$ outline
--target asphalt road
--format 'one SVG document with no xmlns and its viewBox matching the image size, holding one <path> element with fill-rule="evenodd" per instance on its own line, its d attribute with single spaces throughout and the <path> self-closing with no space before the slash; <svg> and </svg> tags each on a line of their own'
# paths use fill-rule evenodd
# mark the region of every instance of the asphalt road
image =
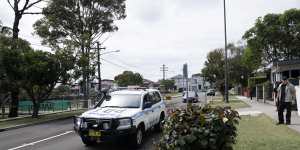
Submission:
<svg viewBox="0 0 300 150">
<path fill-rule="evenodd" d="M 0 132 L 0 150 L 94 150 L 98 149 L 105 150 L 129 150 L 130 148 L 126 142 L 126 140 L 120 141 L 116 143 L 102 143 L 96 146 L 92 147 L 86 147 L 81 141 L 80 137 L 74 133 L 73 128 L 73 123 L 72 119 L 66 119 L 68 120 L 55 121 L 51 123 L 37 125 L 8 131 Z M 146 134 L 143 146 L 139 149 L 144 150 L 150 150 L 155 149 L 155 144 L 152 143 L 159 141 L 160 133 L 154 132 L 150 132 Z M 185 107 L 185 104 L 181 102 L 181 97 L 179 97 L 166 102 L 169 109 L 181 107 Z M 200 101 L 203 102 L 205 98 L 204 99 L 204 94 L 199 93 Z"/>
</svg>

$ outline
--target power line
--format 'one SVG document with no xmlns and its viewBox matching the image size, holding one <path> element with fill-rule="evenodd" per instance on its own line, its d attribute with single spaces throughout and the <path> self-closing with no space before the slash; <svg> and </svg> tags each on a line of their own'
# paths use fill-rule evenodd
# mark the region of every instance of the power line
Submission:
<svg viewBox="0 0 300 150">
<path fill-rule="evenodd" d="M 100 59 L 108 63 L 123 69 L 127 70 L 131 70 L 137 72 L 141 72 L 138 70 L 134 69 L 124 66 L 121 65 L 113 62 L 111 61 L 109 61 L 105 59 L 102 58 Z M 143 73 L 148 75 L 151 76 L 157 76 L 159 75 L 148 73 Z"/>
<path fill-rule="evenodd" d="M 105 44 L 103 43 L 105 42 L 110 38 L 111 38 L 113 33 L 110 34 L 103 40 L 101 44 Z"/>
<path fill-rule="evenodd" d="M 145 70 L 140 67 L 138 67 L 134 65 L 128 63 L 118 57 L 114 54 L 111 55 L 115 56 L 114 59 L 115 59 L 122 64 L 126 66 L 128 66 L 126 67 L 132 70 L 131 68 L 136 68 L 134 69 L 138 72 L 149 72 L 149 70 Z M 151 73 L 151 76 L 158 76 L 161 74 L 157 73 Z M 150 75 L 149 73 L 148 75 Z"/>
<path fill-rule="evenodd" d="M 132 65 L 126 62 L 118 57 L 114 54 L 111 55 L 115 56 L 114 59 L 115 59 L 121 63 L 129 67 L 136 68 L 137 69 L 141 69 L 141 68 L 134 65 Z"/>
<path fill-rule="evenodd" d="M 125 67 L 113 62 L 109 61 L 105 59 L 102 58 L 100 59 L 106 62 L 121 68 L 124 69 L 131 69 L 126 67 Z"/>
</svg>

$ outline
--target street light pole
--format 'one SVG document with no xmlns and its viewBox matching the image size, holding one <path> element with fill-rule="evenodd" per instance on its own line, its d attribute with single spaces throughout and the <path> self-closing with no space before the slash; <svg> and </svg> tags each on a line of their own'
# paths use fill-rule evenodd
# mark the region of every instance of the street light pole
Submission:
<svg viewBox="0 0 300 150">
<path fill-rule="evenodd" d="M 227 0 L 223 0 L 224 4 L 223 7 L 224 5 L 224 27 L 225 43 L 225 101 L 226 103 L 230 102 L 228 100 L 228 60 L 227 56 L 228 58 L 227 53 L 227 37 L 226 22 L 226 3 L 225 1 Z"/>
</svg>

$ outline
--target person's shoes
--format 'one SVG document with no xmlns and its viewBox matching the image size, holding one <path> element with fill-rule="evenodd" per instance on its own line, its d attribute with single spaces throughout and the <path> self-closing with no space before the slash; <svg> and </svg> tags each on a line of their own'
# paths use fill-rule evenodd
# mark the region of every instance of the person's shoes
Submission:
<svg viewBox="0 0 300 150">
<path fill-rule="evenodd" d="M 281 122 L 277 122 L 276 125 L 280 125 L 284 123 Z"/>
<path fill-rule="evenodd" d="M 290 122 L 286 122 L 286 125 L 291 125 L 291 123 Z"/>
</svg>

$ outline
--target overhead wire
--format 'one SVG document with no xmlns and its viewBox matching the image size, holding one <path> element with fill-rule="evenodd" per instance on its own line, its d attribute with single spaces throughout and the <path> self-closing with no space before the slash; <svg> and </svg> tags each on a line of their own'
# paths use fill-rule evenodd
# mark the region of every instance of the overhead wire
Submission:
<svg viewBox="0 0 300 150">
<path fill-rule="evenodd" d="M 99 58 L 102 60 L 108 63 L 116 66 L 120 68 L 128 70 L 128 69 L 136 72 L 141 72 L 139 70 L 133 69 L 129 67 L 123 66 L 114 62 L 106 60 L 107 59 Z M 150 74 L 152 73 L 148 74 L 150 73 L 144 73 L 143 71 L 143 74 L 146 74 L 150 76 L 158 76 L 158 73 L 157 75 L 155 74 Z"/>
</svg>

